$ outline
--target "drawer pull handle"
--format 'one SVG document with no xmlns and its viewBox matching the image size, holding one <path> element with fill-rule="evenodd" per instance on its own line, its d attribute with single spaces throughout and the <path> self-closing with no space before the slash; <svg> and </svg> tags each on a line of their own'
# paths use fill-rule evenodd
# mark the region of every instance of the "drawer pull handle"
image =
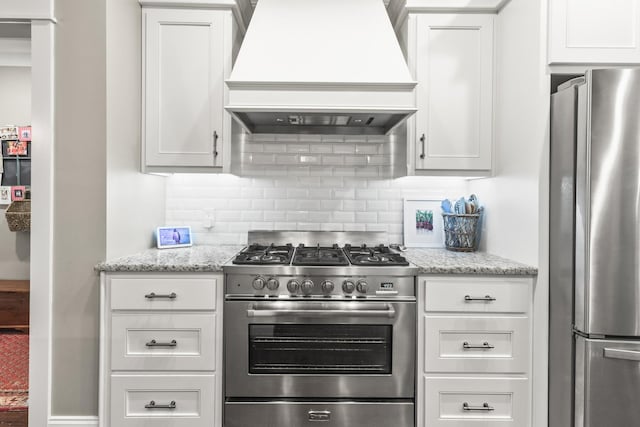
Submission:
<svg viewBox="0 0 640 427">
<path fill-rule="evenodd" d="M 472 345 L 465 341 L 464 343 L 463 341 L 463 349 L 467 350 L 468 349 L 493 349 L 496 347 L 492 345 L 491 345 L 487 342 L 485 342 L 481 345 Z"/>
<path fill-rule="evenodd" d="M 146 343 L 147 348 L 148 347 L 175 347 L 177 346 L 177 342 L 176 340 L 172 340 L 169 342 L 158 342 L 154 339 Z"/>
<path fill-rule="evenodd" d="M 492 411 L 495 409 L 486 402 L 481 405 L 483 406 L 471 406 L 466 402 L 464 402 L 462 406 L 464 411 Z"/>
<path fill-rule="evenodd" d="M 496 301 L 496 298 L 489 295 L 487 295 L 483 297 L 472 297 L 469 295 L 465 295 L 464 300 L 466 301 L 464 302 L 479 301 L 483 301 L 487 302 Z"/>
<path fill-rule="evenodd" d="M 178 295 L 174 292 L 169 293 L 171 294 L 157 294 L 153 292 L 150 293 L 145 295 L 145 298 L 150 299 L 163 298 L 172 299 L 176 299 Z"/>
<path fill-rule="evenodd" d="M 161 405 L 152 400 L 147 404 L 145 406 L 146 409 L 175 409 L 176 407 L 176 402 L 172 400 L 169 404 Z"/>
</svg>

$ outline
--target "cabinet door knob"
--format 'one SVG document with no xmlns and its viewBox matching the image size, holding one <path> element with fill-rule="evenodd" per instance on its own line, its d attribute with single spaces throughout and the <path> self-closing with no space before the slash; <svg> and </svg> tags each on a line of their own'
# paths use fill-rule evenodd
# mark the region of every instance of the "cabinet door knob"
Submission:
<svg viewBox="0 0 640 427">
<path fill-rule="evenodd" d="M 420 138 L 420 139 L 422 146 L 422 152 L 420 156 L 421 159 L 424 159 L 425 157 L 425 144 L 426 138 L 424 132 Z"/>
<path fill-rule="evenodd" d="M 213 136 L 213 143 L 214 141 L 213 148 L 213 153 L 214 157 L 218 157 L 217 144 L 219 136 L 217 133 L 217 131 L 214 131 Z"/>
</svg>

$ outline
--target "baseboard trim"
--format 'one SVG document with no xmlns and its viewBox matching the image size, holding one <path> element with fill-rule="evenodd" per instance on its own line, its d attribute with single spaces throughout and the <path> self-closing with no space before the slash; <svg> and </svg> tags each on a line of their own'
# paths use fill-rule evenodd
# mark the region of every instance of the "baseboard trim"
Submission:
<svg viewBox="0 0 640 427">
<path fill-rule="evenodd" d="M 94 427 L 99 425 L 99 420 L 97 416 L 50 416 L 48 422 L 48 426 L 65 427 Z"/>
</svg>

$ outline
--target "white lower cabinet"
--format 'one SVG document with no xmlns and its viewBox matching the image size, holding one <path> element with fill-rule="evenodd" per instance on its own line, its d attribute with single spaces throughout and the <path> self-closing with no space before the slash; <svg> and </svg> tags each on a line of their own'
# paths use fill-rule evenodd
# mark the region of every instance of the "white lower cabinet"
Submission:
<svg viewBox="0 0 640 427">
<path fill-rule="evenodd" d="M 424 376 L 424 388 L 425 426 L 434 427 L 444 426 L 451 427 L 493 427 L 497 425 L 508 427 L 522 427 L 530 425 L 529 400 L 529 382 L 527 378 L 500 378 L 480 377 L 472 378 L 430 377 Z"/>
<path fill-rule="evenodd" d="M 216 409 L 213 403 L 216 397 L 215 388 L 216 379 L 214 375 L 112 375 L 111 380 L 111 409 L 110 413 L 111 425 L 115 427 L 162 427 L 166 426 L 179 427 L 209 427 L 213 425 L 212 421 L 216 418 Z"/>
<path fill-rule="evenodd" d="M 100 427 L 170 426 L 175 427 L 222 427 L 222 275 L 198 273 L 101 273 L 100 401 Z"/>
<path fill-rule="evenodd" d="M 531 324 L 533 277 L 452 276 L 423 276 L 419 278 L 418 297 L 418 331 L 417 426 L 422 427 L 485 427 L 502 426 L 531 427 L 531 387 L 532 345 Z"/>
</svg>

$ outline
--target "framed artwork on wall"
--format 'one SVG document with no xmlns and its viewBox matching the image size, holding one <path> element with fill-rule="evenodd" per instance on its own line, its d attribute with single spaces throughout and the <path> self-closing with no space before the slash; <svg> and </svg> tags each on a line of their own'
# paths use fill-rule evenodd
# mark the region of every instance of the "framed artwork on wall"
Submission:
<svg viewBox="0 0 640 427">
<path fill-rule="evenodd" d="M 404 198 L 403 213 L 404 245 L 408 247 L 425 247 L 440 248 L 444 247 L 444 227 L 441 212 L 441 201 L 430 199 Z"/>
<path fill-rule="evenodd" d="M 10 186 L 0 186 L 0 205 L 9 205 L 11 202 L 12 195 Z"/>
</svg>

